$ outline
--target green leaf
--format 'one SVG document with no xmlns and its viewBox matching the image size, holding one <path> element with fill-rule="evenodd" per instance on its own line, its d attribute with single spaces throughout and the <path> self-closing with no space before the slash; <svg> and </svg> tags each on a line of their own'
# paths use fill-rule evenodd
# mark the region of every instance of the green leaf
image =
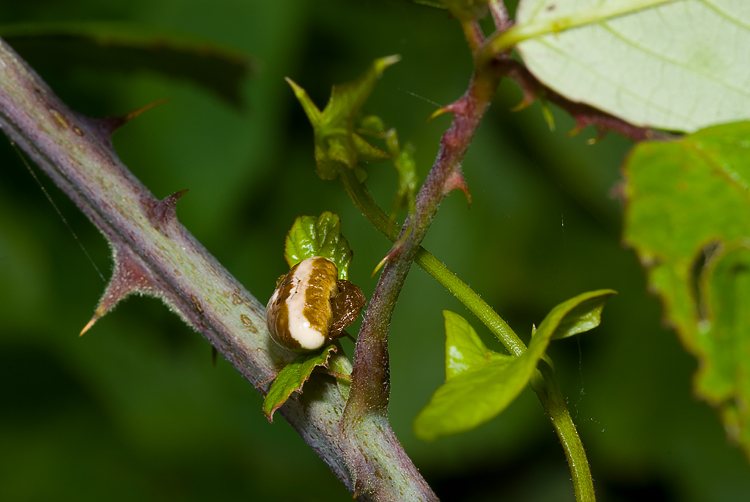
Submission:
<svg viewBox="0 0 750 502">
<path fill-rule="evenodd" d="M 304 384 L 308 379 L 315 367 L 320 366 L 327 368 L 329 358 L 331 351 L 336 352 L 337 350 L 335 345 L 330 345 L 317 352 L 300 355 L 283 368 L 276 377 L 264 400 L 263 407 L 264 413 L 271 422 L 273 421 L 273 415 L 276 410 L 283 405 L 293 392 L 302 392 L 302 388 Z"/>
<path fill-rule="evenodd" d="M 391 159 L 398 174 L 398 186 L 392 210 L 389 219 L 389 224 L 394 223 L 399 208 L 407 208 L 410 214 L 415 214 L 415 201 L 418 182 L 414 153 L 415 149 L 411 143 L 407 143 L 402 150 L 399 142 L 397 132 L 395 128 L 386 129 L 385 125 L 379 117 L 370 115 L 363 118 L 358 127 L 359 133 L 385 140 L 388 152 L 387 157 L 379 160 Z"/>
<path fill-rule="evenodd" d="M 322 113 L 309 97 L 304 89 L 287 77 L 287 80 L 304 109 L 314 129 L 315 145 L 315 154 L 318 176 L 323 179 L 335 179 L 338 175 L 338 170 L 342 165 L 352 169 L 361 161 L 379 161 L 389 158 L 386 153 L 369 144 L 354 131 L 354 119 L 374 88 L 375 84 L 385 69 L 399 61 L 400 56 L 391 56 L 383 58 L 376 59 L 366 73 L 354 82 L 334 86 L 328 103 Z"/>
<path fill-rule="evenodd" d="M 597 325 L 603 302 L 615 292 L 611 290 L 598 290 L 579 295 L 555 307 L 545 318 L 532 338 L 527 349 L 519 358 L 492 352 L 481 342 L 466 321 L 455 313 L 446 312 L 446 332 L 450 339 L 446 344 L 446 381 L 433 395 L 427 406 L 419 413 L 414 422 L 414 434 L 422 440 L 434 440 L 441 437 L 469 431 L 490 420 L 500 413 L 516 398 L 529 382 L 551 339 L 566 336 L 592 328 L 591 319 L 596 317 Z"/>
<path fill-rule="evenodd" d="M 421 410 L 414 421 L 413 427 L 415 435 L 422 440 L 431 441 L 443 437 L 470 431 L 501 413 L 517 396 L 527 384 L 533 373 L 534 367 L 527 364 L 531 359 L 522 357 L 495 360 L 480 368 L 465 371 L 449 380 L 436 390 L 427 406 Z"/>
<path fill-rule="evenodd" d="M 571 100 L 592 105 L 636 125 L 689 132 L 715 124 L 747 119 L 750 115 L 750 15 L 750 3 L 733 0 L 567 0 L 522 0 L 518 7 L 515 26 L 500 37 L 503 46 L 519 42 L 517 48 L 527 67 L 542 83 Z"/>
<path fill-rule="evenodd" d="M 193 35 L 134 23 L 114 22 L 67 22 L 63 23 L 39 23 L 6 25 L 0 26 L 0 35 L 25 59 L 35 68 L 49 68 L 59 71 L 67 71 L 75 67 L 85 67 L 100 71 L 105 70 L 128 71 L 146 70 L 191 81 L 213 92 L 234 106 L 242 106 L 241 84 L 252 72 L 253 64 L 248 55 L 236 49 Z"/>
<path fill-rule="evenodd" d="M 498 353 L 487 348 L 481 340 L 472 326 L 461 316 L 448 310 L 444 310 L 446 338 L 446 381 L 465 371 L 477 368 L 496 360 L 509 360 L 510 356 Z"/>
<path fill-rule="evenodd" d="M 649 289 L 660 296 L 666 317 L 675 328 L 685 348 L 700 360 L 700 369 L 694 380 L 696 393 L 721 409 L 721 416 L 732 437 L 740 440 L 745 451 L 750 453 L 750 424 L 748 419 L 750 396 L 747 380 L 750 369 L 748 346 L 750 335 L 738 302 L 747 294 L 744 271 L 750 227 L 750 121 L 705 129 L 672 143 L 646 143 L 636 146 L 625 165 L 627 208 L 625 219 L 624 240 L 636 250 L 648 273 Z"/>
<path fill-rule="evenodd" d="M 308 258 L 316 256 L 321 256 L 332 260 L 338 268 L 339 279 L 348 280 L 348 268 L 351 262 L 353 254 L 345 237 L 341 233 L 339 216 L 330 212 L 323 212 L 320 217 L 308 216 L 301 216 L 296 219 L 286 238 L 285 249 L 285 258 L 290 267 Z"/>
<path fill-rule="evenodd" d="M 396 214 L 399 208 L 406 207 L 411 215 L 416 212 L 415 201 L 418 182 L 416 170 L 416 161 L 414 157 L 414 148 L 411 143 L 407 143 L 403 149 L 399 145 L 397 134 L 395 129 L 390 129 L 385 134 L 386 144 L 398 174 L 398 185 L 393 207 L 390 217 L 390 222 L 395 221 Z"/>
<path fill-rule="evenodd" d="M 565 338 L 588 331 L 598 326 L 601 321 L 601 313 L 605 303 L 611 295 L 618 294 L 612 290 L 599 290 L 578 296 L 562 304 L 558 308 L 564 306 L 569 302 L 573 302 L 577 304 L 570 310 L 565 310 L 564 316 L 557 322 L 557 326 L 549 339 L 554 340 Z M 585 296 L 590 296 L 587 298 L 582 298 Z"/>
</svg>

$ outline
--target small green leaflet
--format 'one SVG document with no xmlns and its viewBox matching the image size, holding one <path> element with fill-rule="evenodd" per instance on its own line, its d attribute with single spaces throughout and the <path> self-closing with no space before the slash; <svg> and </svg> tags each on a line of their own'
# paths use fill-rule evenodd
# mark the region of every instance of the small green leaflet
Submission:
<svg viewBox="0 0 750 502">
<path fill-rule="evenodd" d="M 625 165 L 627 209 L 625 215 L 624 240 L 634 248 L 647 271 L 649 289 L 661 298 L 665 316 L 674 327 L 684 347 L 700 360 L 700 368 L 693 382 L 696 394 L 718 408 L 727 433 L 750 455 L 750 324 L 747 317 L 750 286 L 748 279 L 750 230 L 750 121 L 706 128 L 675 142 L 639 144 L 631 153 Z"/>
<path fill-rule="evenodd" d="M 495 352 L 485 346 L 469 323 L 461 316 L 452 312 L 444 311 L 446 332 L 446 381 L 433 395 L 428 405 L 419 413 L 414 422 L 414 434 L 422 440 L 433 440 L 442 437 L 469 431 L 490 420 L 503 411 L 520 393 L 529 382 L 535 371 L 537 364 L 544 354 L 550 340 L 578 334 L 596 327 L 600 322 L 601 311 L 604 303 L 611 295 L 616 294 L 613 290 L 598 290 L 579 295 L 557 306 L 546 316 L 533 336 L 527 350 L 519 358 Z"/>
<path fill-rule="evenodd" d="M 398 185 L 393 207 L 389 219 L 390 224 L 394 223 L 398 209 L 405 208 L 413 215 L 415 211 L 415 201 L 418 184 L 418 179 L 416 170 L 415 149 L 412 143 L 408 142 L 401 149 L 396 128 L 386 129 L 382 119 L 372 114 L 363 118 L 358 127 L 358 133 L 378 138 L 384 140 L 391 159 L 398 174 Z"/>
<path fill-rule="evenodd" d="M 360 162 L 381 162 L 389 158 L 388 154 L 370 144 L 354 131 L 354 119 L 371 93 L 377 81 L 385 69 L 399 61 L 401 57 L 394 55 L 375 60 L 366 73 L 354 82 L 334 86 L 329 101 L 321 112 L 309 97 L 304 89 L 287 77 L 287 80 L 306 113 L 314 129 L 315 145 L 315 154 L 318 176 L 322 179 L 335 179 L 342 165 L 352 170 Z"/>
<path fill-rule="evenodd" d="M 446 337 L 446 380 L 449 380 L 465 371 L 477 368 L 495 361 L 503 361 L 508 362 L 513 357 L 495 352 L 486 347 L 477 334 L 473 327 L 461 316 L 448 310 L 444 310 Z"/>
<path fill-rule="evenodd" d="M 273 415 L 276 410 L 283 405 L 293 392 L 302 392 L 303 385 L 307 381 L 315 367 L 320 366 L 328 369 L 330 352 L 337 352 L 336 345 L 330 345 L 316 352 L 300 355 L 293 360 L 280 371 L 276 377 L 269 391 L 264 400 L 263 407 L 264 413 L 271 422 L 273 421 Z"/>
<path fill-rule="evenodd" d="M 348 268 L 351 262 L 353 254 L 345 237 L 341 233 L 339 216 L 330 212 L 324 212 L 319 217 L 309 216 L 301 216 L 296 219 L 286 238 L 285 247 L 285 258 L 290 267 L 308 258 L 320 256 L 331 259 L 338 268 L 339 279 L 348 281 Z"/>
</svg>

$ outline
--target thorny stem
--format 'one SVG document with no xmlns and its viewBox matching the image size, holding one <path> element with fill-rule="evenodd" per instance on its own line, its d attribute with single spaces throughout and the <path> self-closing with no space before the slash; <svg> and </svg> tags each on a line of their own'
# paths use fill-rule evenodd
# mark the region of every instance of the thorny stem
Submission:
<svg viewBox="0 0 750 502">
<path fill-rule="evenodd" d="M 501 342 L 511 354 L 519 356 L 526 350 L 526 346 L 516 334 L 497 312 L 468 285 L 457 276 L 446 266 L 425 249 L 421 245 L 415 256 L 415 262 L 442 285 L 466 306 Z M 358 181 L 353 170 L 342 170 L 342 180 L 346 190 L 354 204 L 373 225 L 378 230 L 390 240 L 395 243 L 398 238 L 398 232 L 390 223 L 387 215 L 372 198 L 365 185 Z"/>
<path fill-rule="evenodd" d="M 110 141 L 110 133 L 123 122 L 85 117 L 70 110 L 12 50 L 0 39 L 0 128 L 33 159 L 100 229 L 113 248 L 116 262 L 115 275 L 108 289 L 114 295 L 118 290 L 113 284 L 135 288 L 160 297 L 188 323 L 208 339 L 263 394 L 262 385 L 294 356 L 269 342 L 262 306 L 178 221 L 173 207 L 178 197 L 171 196 L 159 202 L 117 158 Z M 361 422 L 358 434 L 351 434 L 343 441 L 338 425 L 342 421 L 345 402 L 334 379 L 325 377 L 308 380 L 305 395 L 294 395 L 279 411 L 360 501 L 438 500 L 404 451 L 387 423 Z M 381 459 L 376 471 L 357 468 L 373 458 Z M 123 298 L 121 287 L 113 301 Z"/>
<path fill-rule="evenodd" d="M 574 134 L 588 126 L 595 126 L 600 138 L 610 130 L 614 131 L 634 141 L 668 139 L 673 137 L 667 133 L 633 125 L 617 117 L 582 103 L 574 102 L 548 88 L 538 81 L 524 65 L 511 58 L 502 58 L 501 63 L 506 67 L 506 76 L 516 81 L 524 93 L 524 99 L 519 107 L 527 106 L 539 97 L 557 105 L 564 110 L 576 120 L 576 128 L 568 134 Z"/>
<path fill-rule="evenodd" d="M 595 500 L 592 480 L 584 448 L 560 391 L 555 372 L 549 371 L 541 374 L 538 370 L 531 385 L 537 394 L 562 444 L 570 468 L 577 500 L 582 501 Z M 420 247 L 414 260 L 458 299 L 493 333 L 512 355 L 519 356 L 526 350 L 526 346 L 508 324 L 471 288 L 424 248 Z M 398 233 L 389 223 L 388 217 L 372 198 L 365 185 L 358 181 L 353 170 L 342 170 L 342 181 L 352 201 L 368 220 L 382 233 L 393 242 L 397 241 Z M 544 359 L 552 366 L 545 354 Z"/>
<path fill-rule="evenodd" d="M 356 425 L 363 416 L 372 415 L 386 418 L 390 393 L 388 350 L 388 330 L 394 307 L 413 260 L 440 204 L 453 189 L 467 190 L 461 172 L 461 162 L 488 107 L 501 76 L 493 61 L 477 68 L 468 90 L 461 99 L 443 109 L 454 114 L 454 122 L 442 138 L 438 156 L 416 199 L 416 209 L 403 226 L 398 243 L 391 251 L 361 327 L 354 355 L 351 394 L 344 414 L 346 419 L 342 425 L 344 432 Z M 471 46 L 479 46 L 481 33 L 469 26 L 464 29 Z"/>
<path fill-rule="evenodd" d="M 398 238 L 391 232 L 388 219 L 350 171 L 343 169 L 340 173 L 350 197 L 374 225 L 396 244 L 391 251 L 361 328 L 354 355 L 351 392 L 341 425 L 342 434 L 346 437 L 356 431 L 363 418 L 386 422 L 390 392 L 388 349 L 388 329 L 395 304 L 412 263 L 416 258 L 429 267 L 434 258 L 421 247 L 421 243 L 442 201 L 454 189 L 460 189 L 469 197 L 461 172 L 461 162 L 503 75 L 513 68 L 506 54 L 496 53 L 488 58 L 481 30 L 475 21 L 462 21 L 462 28 L 475 59 L 475 73 L 468 90 L 461 99 L 440 111 L 454 113 L 454 122 L 442 138 L 438 156 L 416 199 L 416 210 L 406 221 Z M 546 354 L 541 364 L 547 371 L 537 370 L 532 380 L 532 386 L 551 421 L 564 449 L 572 476 L 577 501 L 595 501 L 593 484 L 586 454 L 561 393 L 551 362 Z M 461 296 L 457 295 L 496 334 L 513 355 L 519 356 L 526 348 L 504 321 L 483 301 L 474 301 L 475 293 L 446 268 L 436 268 L 430 273 L 450 289 L 449 284 L 456 288 Z M 498 33 L 505 31 L 511 24 L 503 19 L 503 10 L 494 5 L 493 15 L 498 25 Z M 369 463 L 359 467 L 363 475 L 378 468 Z"/>
<path fill-rule="evenodd" d="M 461 161 L 486 110 L 499 80 L 499 75 L 490 67 L 485 72 L 477 71 L 467 92 L 460 100 L 449 107 L 456 119 L 443 137 L 437 159 L 418 195 L 414 214 L 408 218 L 402 229 L 398 242 L 392 249 L 372 298 L 360 330 L 354 354 L 351 389 L 340 425 L 343 438 L 362 436 L 360 430 L 365 423 L 387 424 L 388 405 L 390 397 L 390 369 L 388 355 L 388 331 L 394 307 L 413 260 L 420 249 L 420 245 L 441 202 L 454 188 L 466 188 L 461 173 Z M 353 475 L 356 481 L 360 476 L 372 479 L 381 469 L 380 464 L 385 459 L 377 458 L 362 462 L 355 466 Z"/>
<path fill-rule="evenodd" d="M 498 32 L 502 32 L 506 30 L 511 26 L 512 22 L 509 17 L 508 11 L 502 0 L 488 0 L 489 9 Z"/>
</svg>

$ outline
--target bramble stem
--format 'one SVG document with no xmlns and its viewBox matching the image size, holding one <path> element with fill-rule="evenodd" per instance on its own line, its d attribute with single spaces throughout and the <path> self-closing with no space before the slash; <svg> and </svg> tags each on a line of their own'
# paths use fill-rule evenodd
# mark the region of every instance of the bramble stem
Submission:
<svg viewBox="0 0 750 502">
<path fill-rule="evenodd" d="M 103 233 L 115 251 L 116 262 L 138 272 L 149 293 L 160 297 L 190 325 L 202 334 L 263 394 L 265 382 L 295 356 L 269 342 L 263 307 L 177 220 L 173 206 L 157 200 L 117 157 L 110 141 L 111 131 L 123 121 L 90 118 L 71 111 L 7 44 L 0 40 L 0 128 L 66 193 Z M 358 432 L 342 440 L 339 428 L 345 403 L 335 379 L 322 377 L 308 380 L 304 394 L 295 394 L 279 411 L 352 493 L 357 493 L 357 500 L 371 502 L 413 500 L 436 501 L 436 497 L 406 454 L 387 423 L 362 420 Z M 374 458 L 380 459 L 378 471 L 357 470 L 353 467 Z"/>
<path fill-rule="evenodd" d="M 387 424 L 388 405 L 390 397 L 390 371 L 388 349 L 388 333 L 393 310 L 411 265 L 420 250 L 422 241 L 440 204 L 453 189 L 460 189 L 469 195 L 461 173 L 461 162 L 494 93 L 501 75 L 494 63 L 477 70 L 467 91 L 461 99 L 443 110 L 454 114 L 454 122 L 443 136 L 437 158 L 416 199 L 415 210 L 406 221 L 394 246 L 391 250 L 361 327 L 354 354 L 351 390 L 340 426 L 343 438 L 362 436 L 360 430 L 364 423 Z M 373 458 L 355 465 L 353 475 L 357 482 L 356 487 L 366 490 L 368 485 L 359 483 L 360 476 L 371 479 L 381 471 L 382 458 Z M 482 33 L 468 29 L 467 36 L 478 36 Z M 341 167 L 342 175 L 347 168 Z"/>
<path fill-rule="evenodd" d="M 502 75 L 502 69 L 491 60 L 485 64 L 478 65 L 466 93 L 456 102 L 443 108 L 441 112 L 453 113 L 454 120 L 449 129 L 444 133 L 436 160 L 416 198 L 415 209 L 404 224 L 398 239 L 388 255 L 386 263 L 362 324 L 354 354 L 351 392 L 344 415 L 345 421 L 341 424 L 344 434 L 358 425 L 364 416 L 376 416 L 386 421 L 390 394 L 390 387 L 388 349 L 388 333 L 393 310 L 410 267 L 421 247 L 421 243 L 442 201 L 453 189 L 460 189 L 469 197 L 468 189 L 461 173 L 461 162 L 488 107 Z M 470 48 L 479 48 L 483 42 L 483 36 L 476 21 L 467 21 L 461 23 Z M 346 178 L 346 167 L 340 167 L 340 175 Z"/>
<path fill-rule="evenodd" d="M 416 199 L 416 209 L 403 226 L 397 245 L 392 248 L 377 287 L 370 302 L 366 316 L 361 328 L 354 356 L 354 370 L 352 376 L 352 388 L 345 415 L 351 417 L 353 425 L 362 415 L 371 414 L 386 415 L 390 395 L 388 359 L 388 329 L 395 304 L 408 271 L 420 248 L 421 243 L 441 202 L 453 189 L 465 187 L 461 173 L 461 161 L 488 106 L 500 78 L 492 66 L 482 71 L 477 71 L 466 93 L 460 100 L 446 108 L 455 118 L 452 125 L 443 137 L 437 158 Z"/>
<path fill-rule="evenodd" d="M 589 466 L 584 448 L 560 391 L 555 371 L 551 371 L 539 374 L 532 381 L 532 388 L 537 394 L 562 444 L 571 472 L 577 501 L 594 501 L 595 497 Z M 519 356 L 526 350 L 526 346 L 512 329 L 477 293 L 424 248 L 420 246 L 415 258 L 416 262 L 460 301 L 496 336 L 511 354 Z M 341 177 L 346 190 L 354 204 L 375 227 L 393 243 L 398 239 L 398 232 L 389 222 L 388 215 L 377 205 L 365 185 L 358 181 L 352 170 L 344 170 Z"/>
<path fill-rule="evenodd" d="M 424 248 L 420 246 L 415 258 L 416 263 L 442 285 L 458 299 L 492 332 L 511 354 L 518 356 L 526 350 L 526 346 L 500 315 L 469 286 L 457 276 L 446 266 Z M 346 170 L 341 176 L 346 190 L 354 204 L 373 225 L 378 230 L 392 242 L 396 242 L 398 235 L 396 228 L 389 224 L 388 216 L 377 204 L 372 198 L 365 185 L 359 182 L 352 170 Z"/>
<path fill-rule="evenodd" d="M 340 176 L 351 199 L 373 225 L 395 244 L 388 255 L 386 264 L 362 325 L 355 350 L 351 392 L 341 426 L 344 437 L 356 431 L 363 417 L 386 421 L 390 391 L 388 348 L 388 330 L 394 306 L 412 262 L 416 261 L 460 300 L 491 330 L 513 355 L 520 356 L 527 348 L 504 320 L 469 287 L 423 248 L 421 243 L 442 201 L 453 189 L 460 189 L 470 197 L 461 173 L 461 161 L 494 94 L 500 79 L 511 66 L 507 61 L 508 57 L 497 52 L 490 56 L 479 26 L 474 21 L 462 21 L 462 28 L 475 59 L 475 73 L 468 90 L 460 100 L 438 111 L 454 113 L 454 122 L 443 136 L 438 156 L 416 199 L 416 209 L 407 219 L 398 236 L 391 226 L 389 220 L 351 170 L 342 167 Z M 564 449 L 573 480 L 576 498 L 579 502 L 595 500 L 593 482 L 585 452 L 562 395 L 550 359 L 545 355 L 541 366 L 548 370 L 534 374 L 531 384 L 551 421 Z M 495 16 L 499 34 L 508 28 L 509 24 L 499 9 Z M 360 468 L 364 473 L 377 467 L 369 464 Z"/>
</svg>

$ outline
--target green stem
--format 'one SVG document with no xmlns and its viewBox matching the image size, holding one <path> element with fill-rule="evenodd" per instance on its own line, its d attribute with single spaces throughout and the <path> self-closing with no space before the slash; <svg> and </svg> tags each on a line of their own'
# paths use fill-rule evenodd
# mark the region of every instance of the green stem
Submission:
<svg viewBox="0 0 750 502">
<path fill-rule="evenodd" d="M 541 366 L 551 369 L 543 374 L 537 373 L 531 384 L 533 389 L 537 394 L 562 444 L 570 469 L 577 501 L 582 502 L 594 501 L 595 497 L 592 479 L 586 454 L 559 387 L 550 359 L 545 355 Z M 505 321 L 472 289 L 424 248 L 420 247 L 415 260 L 419 265 L 464 304 L 482 323 L 486 325 L 513 355 L 520 356 L 526 349 L 525 345 Z M 389 218 L 372 198 L 365 185 L 359 182 L 351 169 L 342 173 L 342 180 L 346 190 L 354 204 L 373 225 L 393 243 L 398 237 L 398 230 L 389 223 Z"/>
<path fill-rule="evenodd" d="M 457 102 L 443 109 L 454 113 L 454 123 L 442 138 L 440 153 L 417 198 L 416 207 L 399 235 L 387 216 L 372 198 L 364 185 L 358 181 L 353 171 L 345 168 L 339 172 L 350 198 L 375 227 L 396 244 L 389 254 L 389 258 L 371 302 L 355 350 L 352 390 L 344 415 L 342 430 L 345 438 L 367 414 L 373 420 L 387 420 L 387 406 L 390 387 L 388 356 L 388 329 L 391 314 L 412 259 L 452 293 L 489 328 L 514 356 L 520 356 L 527 348 L 502 318 L 467 285 L 422 247 L 421 242 L 441 202 L 452 189 L 459 188 L 469 195 L 461 174 L 460 162 L 494 94 L 503 70 L 502 57 L 491 53 L 481 39 L 481 31 L 474 22 L 466 22 L 462 25 L 475 57 L 476 73 L 467 93 Z M 593 482 L 584 450 L 559 387 L 551 361 L 545 356 L 531 382 L 560 439 L 570 468 L 577 501 L 595 501 Z M 354 471 L 373 469 L 371 465 L 358 465 Z"/>
<path fill-rule="evenodd" d="M 539 363 L 539 371 L 537 371 L 531 382 L 532 389 L 536 392 L 552 424 L 564 450 L 571 474 L 577 502 L 592 502 L 596 500 L 593 482 L 585 450 L 569 412 L 564 398 L 558 384 L 556 374 L 548 359 Z"/>
<path fill-rule="evenodd" d="M 450 192 L 457 188 L 468 192 L 461 173 L 461 162 L 494 94 L 501 75 L 494 65 L 488 65 L 476 71 L 467 91 L 458 101 L 444 108 L 444 112 L 451 112 L 454 117 L 453 123 L 443 136 L 437 157 L 415 200 L 415 208 L 402 228 L 400 237 L 390 251 L 376 288 L 370 300 L 367 312 L 360 328 L 353 359 L 352 385 L 342 424 L 344 435 L 357 427 L 364 417 L 371 417 L 376 420 L 387 420 L 388 407 L 390 395 L 390 374 L 388 350 L 388 335 L 392 313 L 404 282 L 429 227 L 441 203 Z M 339 170 L 340 175 L 348 169 L 344 167 Z"/>
<path fill-rule="evenodd" d="M 526 350 L 526 346 L 507 323 L 469 286 L 424 248 L 420 246 L 415 259 L 418 265 L 434 278 L 459 300 L 496 336 L 511 354 L 519 356 Z M 389 223 L 389 219 L 387 215 L 372 198 L 365 185 L 358 181 L 353 171 L 349 170 L 342 173 L 342 180 L 346 190 L 354 204 L 375 227 L 393 243 L 398 239 L 398 229 Z"/>
<path fill-rule="evenodd" d="M 571 473 L 578 502 L 587 502 L 595 500 L 593 484 L 585 451 L 566 406 L 566 402 L 560 391 L 555 372 L 551 370 L 543 375 L 538 371 L 531 383 L 551 421 L 564 449 Z M 514 356 L 520 356 L 526 349 L 525 345 L 505 321 L 474 291 L 424 248 L 420 246 L 414 258 L 417 263 L 462 302 L 481 322 L 485 324 Z M 355 205 L 376 228 L 394 243 L 399 239 L 399 232 L 391 223 L 387 215 L 375 202 L 364 184 L 360 183 L 352 169 L 341 169 L 340 174 L 346 190 Z M 546 357 L 540 366 L 551 368 L 551 361 Z"/>
</svg>

